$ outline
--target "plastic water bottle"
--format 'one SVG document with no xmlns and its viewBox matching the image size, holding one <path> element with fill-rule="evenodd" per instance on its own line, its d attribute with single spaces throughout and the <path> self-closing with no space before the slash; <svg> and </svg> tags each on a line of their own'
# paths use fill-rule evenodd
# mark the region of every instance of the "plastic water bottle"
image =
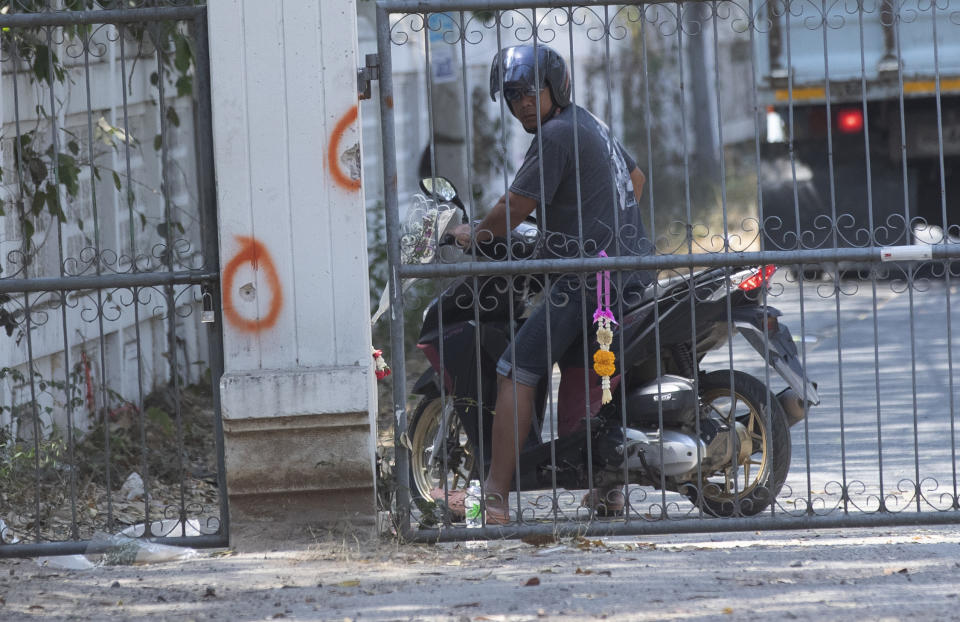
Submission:
<svg viewBox="0 0 960 622">
<path fill-rule="evenodd" d="M 466 526 L 469 528 L 480 528 L 482 524 L 480 499 L 481 495 L 480 485 L 478 480 L 471 480 L 466 492 L 465 503 L 465 514 Z"/>
<path fill-rule="evenodd" d="M 481 505 L 480 501 L 481 497 L 481 492 L 479 480 L 471 480 L 466 492 L 465 503 L 465 519 L 467 528 L 481 528 L 482 524 Z M 466 547 L 471 549 L 482 548 L 486 547 L 486 542 L 478 540 L 470 540 L 466 542 Z"/>
</svg>

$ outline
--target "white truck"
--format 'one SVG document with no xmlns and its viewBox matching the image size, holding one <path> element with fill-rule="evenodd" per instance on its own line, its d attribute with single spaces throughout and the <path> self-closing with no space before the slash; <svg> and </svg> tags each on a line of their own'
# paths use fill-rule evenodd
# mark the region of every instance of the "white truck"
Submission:
<svg viewBox="0 0 960 622">
<path fill-rule="evenodd" d="M 909 244 L 917 242 L 942 242 L 946 235 L 957 239 L 960 213 L 960 0 L 771 0 L 758 14 L 756 44 L 759 101 L 767 107 L 768 117 L 764 164 L 761 168 L 765 245 L 768 250 Z"/>
</svg>

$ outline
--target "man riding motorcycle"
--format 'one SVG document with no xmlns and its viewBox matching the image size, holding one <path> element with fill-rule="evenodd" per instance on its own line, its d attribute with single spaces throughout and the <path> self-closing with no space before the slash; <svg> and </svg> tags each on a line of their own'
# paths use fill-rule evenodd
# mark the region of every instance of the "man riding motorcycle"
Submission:
<svg viewBox="0 0 960 622">
<path fill-rule="evenodd" d="M 477 226 L 460 225 L 452 231 L 461 247 L 500 238 L 536 212 L 537 225 L 542 235 L 538 258 L 596 257 L 602 252 L 610 256 L 649 255 L 653 249 L 646 236 L 636 198 L 642 194 L 645 177 L 605 124 L 584 108 L 571 103 L 571 79 L 564 58 L 546 45 L 522 45 L 502 49 L 493 59 L 490 75 L 490 93 L 494 102 L 499 91 L 511 113 L 534 138 L 508 191 Z M 487 524 L 509 523 L 507 500 L 516 467 L 515 436 L 526 439 L 533 415 L 536 387 L 557 362 L 561 369 L 560 396 L 571 383 L 584 383 L 584 361 L 591 344 L 584 344 L 583 288 L 580 275 L 549 275 L 549 287 L 540 303 L 534 307 L 497 364 L 498 390 L 492 429 L 492 455 L 484 487 Z M 624 498 L 620 489 L 590 491 L 583 503 L 604 516 L 623 512 Z M 640 271 L 614 276 L 615 290 L 611 308 L 616 308 L 617 296 L 635 295 L 654 280 L 650 273 Z M 570 429 L 571 422 L 583 421 L 583 406 L 561 399 L 557 408 L 561 434 Z M 599 378 L 590 370 L 593 387 Z"/>
</svg>

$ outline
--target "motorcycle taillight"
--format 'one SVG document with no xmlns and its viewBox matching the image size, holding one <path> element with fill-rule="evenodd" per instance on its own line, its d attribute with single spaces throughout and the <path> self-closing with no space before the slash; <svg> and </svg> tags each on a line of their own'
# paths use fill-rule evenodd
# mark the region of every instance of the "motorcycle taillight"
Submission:
<svg viewBox="0 0 960 622">
<path fill-rule="evenodd" d="M 739 284 L 739 289 L 746 291 L 755 290 L 765 283 L 769 283 L 769 280 L 777 269 L 776 265 L 766 265 L 759 269 L 756 273 Z"/>
</svg>

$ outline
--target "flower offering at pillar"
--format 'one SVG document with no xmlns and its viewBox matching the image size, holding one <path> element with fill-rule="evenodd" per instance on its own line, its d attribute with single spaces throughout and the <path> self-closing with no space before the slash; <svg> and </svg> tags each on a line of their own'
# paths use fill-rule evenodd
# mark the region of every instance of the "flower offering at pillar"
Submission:
<svg viewBox="0 0 960 622">
<path fill-rule="evenodd" d="M 375 372 L 377 380 L 381 380 L 390 375 L 392 371 L 382 356 L 382 351 L 371 346 L 372 354 L 375 364 Z"/>
</svg>

